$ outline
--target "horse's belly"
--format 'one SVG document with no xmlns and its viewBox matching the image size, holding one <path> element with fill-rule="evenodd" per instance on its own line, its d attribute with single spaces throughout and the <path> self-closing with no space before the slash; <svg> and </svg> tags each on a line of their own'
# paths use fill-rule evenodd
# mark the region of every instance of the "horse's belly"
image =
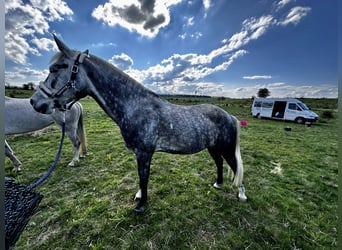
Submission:
<svg viewBox="0 0 342 250">
<path fill-rule="evenodd" d="M 157 146 L 156 150 L 154 151 L 160 152 L 164 152 L 176 154 L 193 154 L 201 151 L 207 147 L 187 147 L 180 145 L 164 145 L 162 146 Z"/>
<path fill-rule="evenodd" d="M 193 136 L 189 137 L 185 136 L 183 137 L 174 137 L 160 138 L 156 146 L 156 150 L 154 151 L 159 151 L 172 153 L 183 154 L 191 154 L 196 153 L 205 149 L 206 148 L 210 147 L 213 142 L 207 138 L 203 137 Z"/>
<path fill-rule="evenodd" d="M 161 151 L 173 153 L 185 154 L 189 154 L 196 153 L 204 149 L 212 146 L 216 143 L 219 132 L 216 126 L 215 126 L 209 121 L 198 115 L 197 119 L 179 119 L 183 122 L 176 121 L 170 122 L 169 126 L 164 126 L 163 132 L 159 134 L 159 138 L 157 140 L 156 151 Z"/>
</svg>

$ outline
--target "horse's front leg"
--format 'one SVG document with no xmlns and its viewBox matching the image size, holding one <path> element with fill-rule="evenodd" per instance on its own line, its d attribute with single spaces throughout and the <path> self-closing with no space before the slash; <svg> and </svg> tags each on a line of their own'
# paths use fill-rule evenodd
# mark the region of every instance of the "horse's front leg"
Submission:
<svg viewBox="0 0 342 250">
<path fill-rule="evenodd" d="M 78 138 L 76 133 L 76 129 L 72 127 L 66 127 L 66 133 L 71 141 L 73 145 L 74 149 L 74 154 L 73 159 L 68 165 L 69 167 L 73 167 L 77 165 L 79 161 L 79 152 L 80 144 L 81 144 L 79 139 Z"/>
<path fill-rule="evenodd" d="M 79 148 L 74 146 L 74 155 L 73 159 L 68 165 L 69 167 L 73 167 L 77 165 L 79 161 Z"/>
<path fill-rule="evenodd" d="M 20 167 L 22 164 L 19 159 L 17 159 L 13 152 L 13 151 L 5 139 L 5 155 L 10 158 L 10 159 L 14 165 L 15 167 L 15 171 L 21 171 L 21 167 Z"/>
<path fill-rule="evenodd" d="M 144 211 L 146 203 L 147 203 L 147 188 L 149 176 L 150 169 L 150 165 L 153 153 L 140 152 L 140 151 L 136 153 L 136 157 L 138 166 L 138 171 L 140 183 L 140 190 L 137 192 L 141 194 L 140 195 L 136 194 L 136 198 L 140 198 L 139 202 L 135 209 L 136 212 L 140 213 Z"/>
</svg>

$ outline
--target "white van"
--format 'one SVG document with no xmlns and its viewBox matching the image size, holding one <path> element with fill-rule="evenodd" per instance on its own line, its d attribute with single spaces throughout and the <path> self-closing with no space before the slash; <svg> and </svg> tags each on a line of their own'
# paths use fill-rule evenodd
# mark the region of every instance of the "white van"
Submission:
<svg viewBox="0 0 342 250">
<path fill-rule="evenodd" d="M 304 103 L 297 99 L 289 98 L 255 98 L 253 102 L 251 112 L 254 117 L 263 118 L 268 118 L 272 119 L 294 121 L 298 123 L 313 122 L 318 121 L 318 115 L 307 107 Z"/>
</svg>

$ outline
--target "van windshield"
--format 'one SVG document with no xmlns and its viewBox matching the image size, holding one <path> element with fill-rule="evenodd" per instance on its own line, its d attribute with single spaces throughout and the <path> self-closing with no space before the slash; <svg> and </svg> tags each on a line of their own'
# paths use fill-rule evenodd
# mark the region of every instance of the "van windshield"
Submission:
<svg viewBox="0 0 342 250">
<path fill-rule="evenodd" d="M 300 106 L 302 109 L 303 110 L 309 110 L 309 108 L 303 103 L 297 103 L 299 107 Z"/>
</svg>

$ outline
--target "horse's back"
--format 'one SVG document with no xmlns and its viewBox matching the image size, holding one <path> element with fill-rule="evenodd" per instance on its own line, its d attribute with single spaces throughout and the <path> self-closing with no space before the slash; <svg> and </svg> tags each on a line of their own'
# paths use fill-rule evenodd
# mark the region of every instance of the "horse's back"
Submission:
<svg viewBox="0 0 342 250">
<path fill-rule="evenodd" d="M 50 115 L 43 114 L 36 112 L 33 108 L 30 103 L 30 98 L 13 98 L 5 97 L 5 135 L 14 134 L 18 134 L 36 131 L 46 127 L 55 122 Z"/>
</svg>

